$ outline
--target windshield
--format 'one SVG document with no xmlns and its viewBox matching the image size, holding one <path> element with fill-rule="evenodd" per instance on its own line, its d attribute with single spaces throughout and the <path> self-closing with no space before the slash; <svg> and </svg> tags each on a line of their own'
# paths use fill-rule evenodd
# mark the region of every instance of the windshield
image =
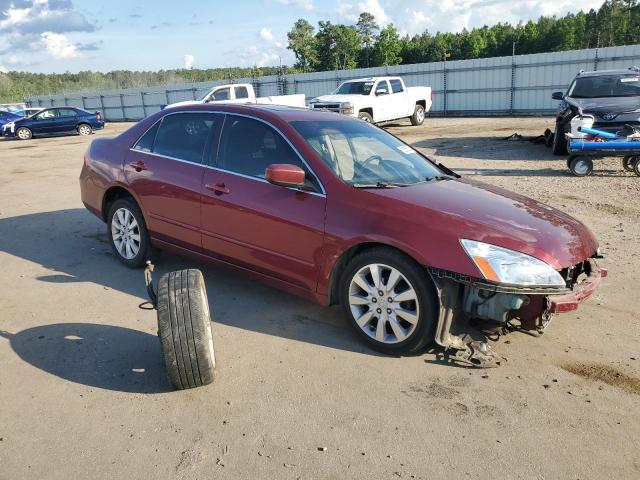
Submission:
<svg viewBox="0 0 640 480">
<path fill-rule="evenodd" d="M 326 121 L 295 121 L 290 124 L 317 153 L 336 175 L 348 184 L 357 187 L 376 187 L 405 186 L 423 182 L 433 178 L 443 178 L 443 172 L 413 149 L 378 127 L 356 120 Z"/>
<path fill-rule="evenodd" d="M 614 97 L 625 97 L 640 96 L 640 75 L 636 74 L 628 75 L 604 75 L 600 76 L 576 78 L 569 90 L 568 96 L 575 98 L 591 98 Z"/>
<path fill-rule="evenodd" d="M 369 95 L 374 84 L 374 81 L 362 81 L 358 82 L 347 82 L 340 85 L 338 89 L 333 94 L 344 94 Z"/>
</svg>

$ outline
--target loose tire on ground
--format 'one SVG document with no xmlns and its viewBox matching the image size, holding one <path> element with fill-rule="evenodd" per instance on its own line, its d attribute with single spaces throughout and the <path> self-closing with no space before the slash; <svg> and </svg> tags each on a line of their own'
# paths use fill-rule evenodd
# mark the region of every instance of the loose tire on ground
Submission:
<svg viewBox="0 0 640 480">
<path fill-rule="evenodd" d="M 585 157 L 574 157 L 570 164 L 569 168 L 571 172 L 574 176 L 581 177 L 587 176 L 591 174 L 593 170 L 593 162 L 591 158 Z"/>
<path fill-rule="evenodd" d="M 559 156 L 568 154 L 567 145 L 567 141 L 565 135 L 564 128 L 557 123 L 553 136 L 552 149 L 552 153 Z"/>
<path fill-rule="evenodd" d="M 350 323 L 362 340 L 373 349 L 389 355 L 413 355 L 433 340 L 438 316 L 439 302 L 435 290 L 424 268 L 402 253 L 392 249 L 381 247 L 364 251 L 353 258 L 341 276 L 340 285 L 340 302 Z M 374 277 L 363 272 L 372 265 L 379 265 L 381 282 L 374 288 L 374 281 L 368 285 L 371 295 L 363 289 L 358 291 L 356 276 L 370 280 Z M 403 298 L 408 290 L 407 286 L 414 291 L 416 300 L 389 302 L 389 298 Z M 401 319 L 400 324 L 406 337 L 400 340 L 390 318 Z M 385 340 L 380 342 L 376 338 L 380 324 L 379 316 L 389 311 L 393 312 L 382 318 L 383 329 Z M 395 289 L 389 288 L 393 269 L 402 277 Z M 399 309 L 412 313 L 417 320 L 410 325 L 400 314 Z M 366 312 L 371 312 L 371 318 L 362 327 L 357 323 L 366 320 Z M 374 303 L 373 296 L 377 297 Z"/>
<path fill-rule="evenodd" d="M 419 104 L 416 104 L 415 109 L 413 114 L 410 118 L 411 124 L 414 126 L 419 126 L 423 124 L 425 119 L 425 110 L 423 106 Z"/>
<path fill-rule="evenodd" d="M 159 282 L 157 300 L 158 333 L 169 380 L 176 389 L 181 390 L 203 386 L 213 382 L 215 375 L 215 356 L 213 344 L 211 317 L 202 273 L 196 269 L 187 269 L 168 273 L 162 276 Z"/>
<path fill-rule="evenodd" d="M 369 123 L 373 123 L 373 117 L 367 112 L 359 112 L 358 117 L 360 119 L 364 121 Z"/>
<path fill-rule="evenodd" d="M 29 128 L 25 127 L 19 127 L 16 131 L 16 137 L 21 140 L 28 140 L 32 138 L 33 137 L 33 133 L 32 132 Z"/>
</svg>

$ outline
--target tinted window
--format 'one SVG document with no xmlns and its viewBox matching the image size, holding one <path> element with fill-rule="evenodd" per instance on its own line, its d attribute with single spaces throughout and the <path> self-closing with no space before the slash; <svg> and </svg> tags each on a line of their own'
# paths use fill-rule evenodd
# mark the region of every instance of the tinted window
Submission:
<svg viewBox="0 0 640 480">
<path fill-rule="evenodd" d="M 208 138 L 213 130 L 217 116 L 210 113 L 179 113 L 165 116 L 159 126 L 152 149 L 153 153 L 199 164 L 203 163 L 203 157 Z"/>
<path fill-rule="evenodd" d="M 307 172 L 307 179 L 308 187 L 314 190 L 320 190 L 315 180 L 299 157 L 281 135 L 271 127 L 263 122 L 243 117 L 236 117 L 229 115 L 226 119 L 221 140 L 218 166 L 223 169 L 252 177 L 265 178 L 265 169 L 272 164 L 292 164 L 298 166 Z"/>
<path fill-rule="evenodd" d="M 246 87 L 235 87 L 235 92 L 237 100 L 238 99 L 242 99 L 247 98 L 249 97 L 248 92 Z"/>
<path fill-rule="evenodd" d="M 398 93 L 403 91 L 402 83 L 401 81 L 397 79 L 392 79 L 394 80 L 390 80 L 390 82 L 393 94 L 394 93 Z"/>
<path fill-rule="evenodd" d="M 75 110 L 71 109 L 59 109 L 58 112 L 58 116 L 60 117 L 64 117 L 77 116 L 77 112 Z"/>
<path fill-rule="evenodd" d="M 160 122 L 157 122 L 154 126 L 145 133 L 138 141 L 133 149 L 148 152 L 153 152 L 153 145 L 155 140 L 156 134 L 160 125 Z"/>
</svg>

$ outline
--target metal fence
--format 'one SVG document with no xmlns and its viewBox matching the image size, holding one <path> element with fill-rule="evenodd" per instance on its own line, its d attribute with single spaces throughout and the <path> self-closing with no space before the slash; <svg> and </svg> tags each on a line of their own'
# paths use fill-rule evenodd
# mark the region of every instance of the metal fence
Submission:
<svg viewBox="0 0 640 480">
<path fill-rule="evenodd" d="M 430 115 L 524 115 L 549 114 L 555 111 L 556 103 L 551 100 L 551 92 L 563 90 L 579 70 L 600 70 L 626 68 L 640 64 L 640 44 L 617 47 L 480 59 L 380 67 L 373 68 L 245 78 L 189 84 L 101 92 L 32 97 L 26 100 L 31 107 L 75 106 L 94 111 L 101 111 L 107 121 L 139 120 L 159 110 L 162 106 L 176 102 L 201 98 L 211 87 L 227 83 L 251 83 L 259 96 L 305 93 L 307 99 L 333 91 L 342 81 L 359 77 L 386 75 L 401 75 L 408 86 L 431 86 L 433 90 L 433 106 Z"/>
</svg>

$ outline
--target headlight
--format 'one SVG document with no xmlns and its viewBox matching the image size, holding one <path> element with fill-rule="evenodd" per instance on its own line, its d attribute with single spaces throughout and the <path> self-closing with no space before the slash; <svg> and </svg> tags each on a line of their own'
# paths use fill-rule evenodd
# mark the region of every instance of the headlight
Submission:
<svg viewBox="0 0 640 480">
<path fill-rule="evenodd" d="M 559 273 L 546 263 L 534 257 L 518 252 L 490 244 L 471 240 L 461 239 L 461 244 L 466 252 L 486 279 L 507 284 L 527 286 L 552 286 L 565 287 L 566 283 Z"/>
<path fill-rule="evenodd" d="M 342 112 L 347 114 L 351 114 L 354 112 L 354 108 L 352 103 L 350 102 L 344 102 L 346 103 L 341 103 L 341 108 Z"/>
<path fill-rule="evenodd" d="M 13 130 L 14 126 L 15 128 L 15 123 L 13 122 L 9 122 L 4 125 L 4 129 L 9 129 Z"/>
</svg>

